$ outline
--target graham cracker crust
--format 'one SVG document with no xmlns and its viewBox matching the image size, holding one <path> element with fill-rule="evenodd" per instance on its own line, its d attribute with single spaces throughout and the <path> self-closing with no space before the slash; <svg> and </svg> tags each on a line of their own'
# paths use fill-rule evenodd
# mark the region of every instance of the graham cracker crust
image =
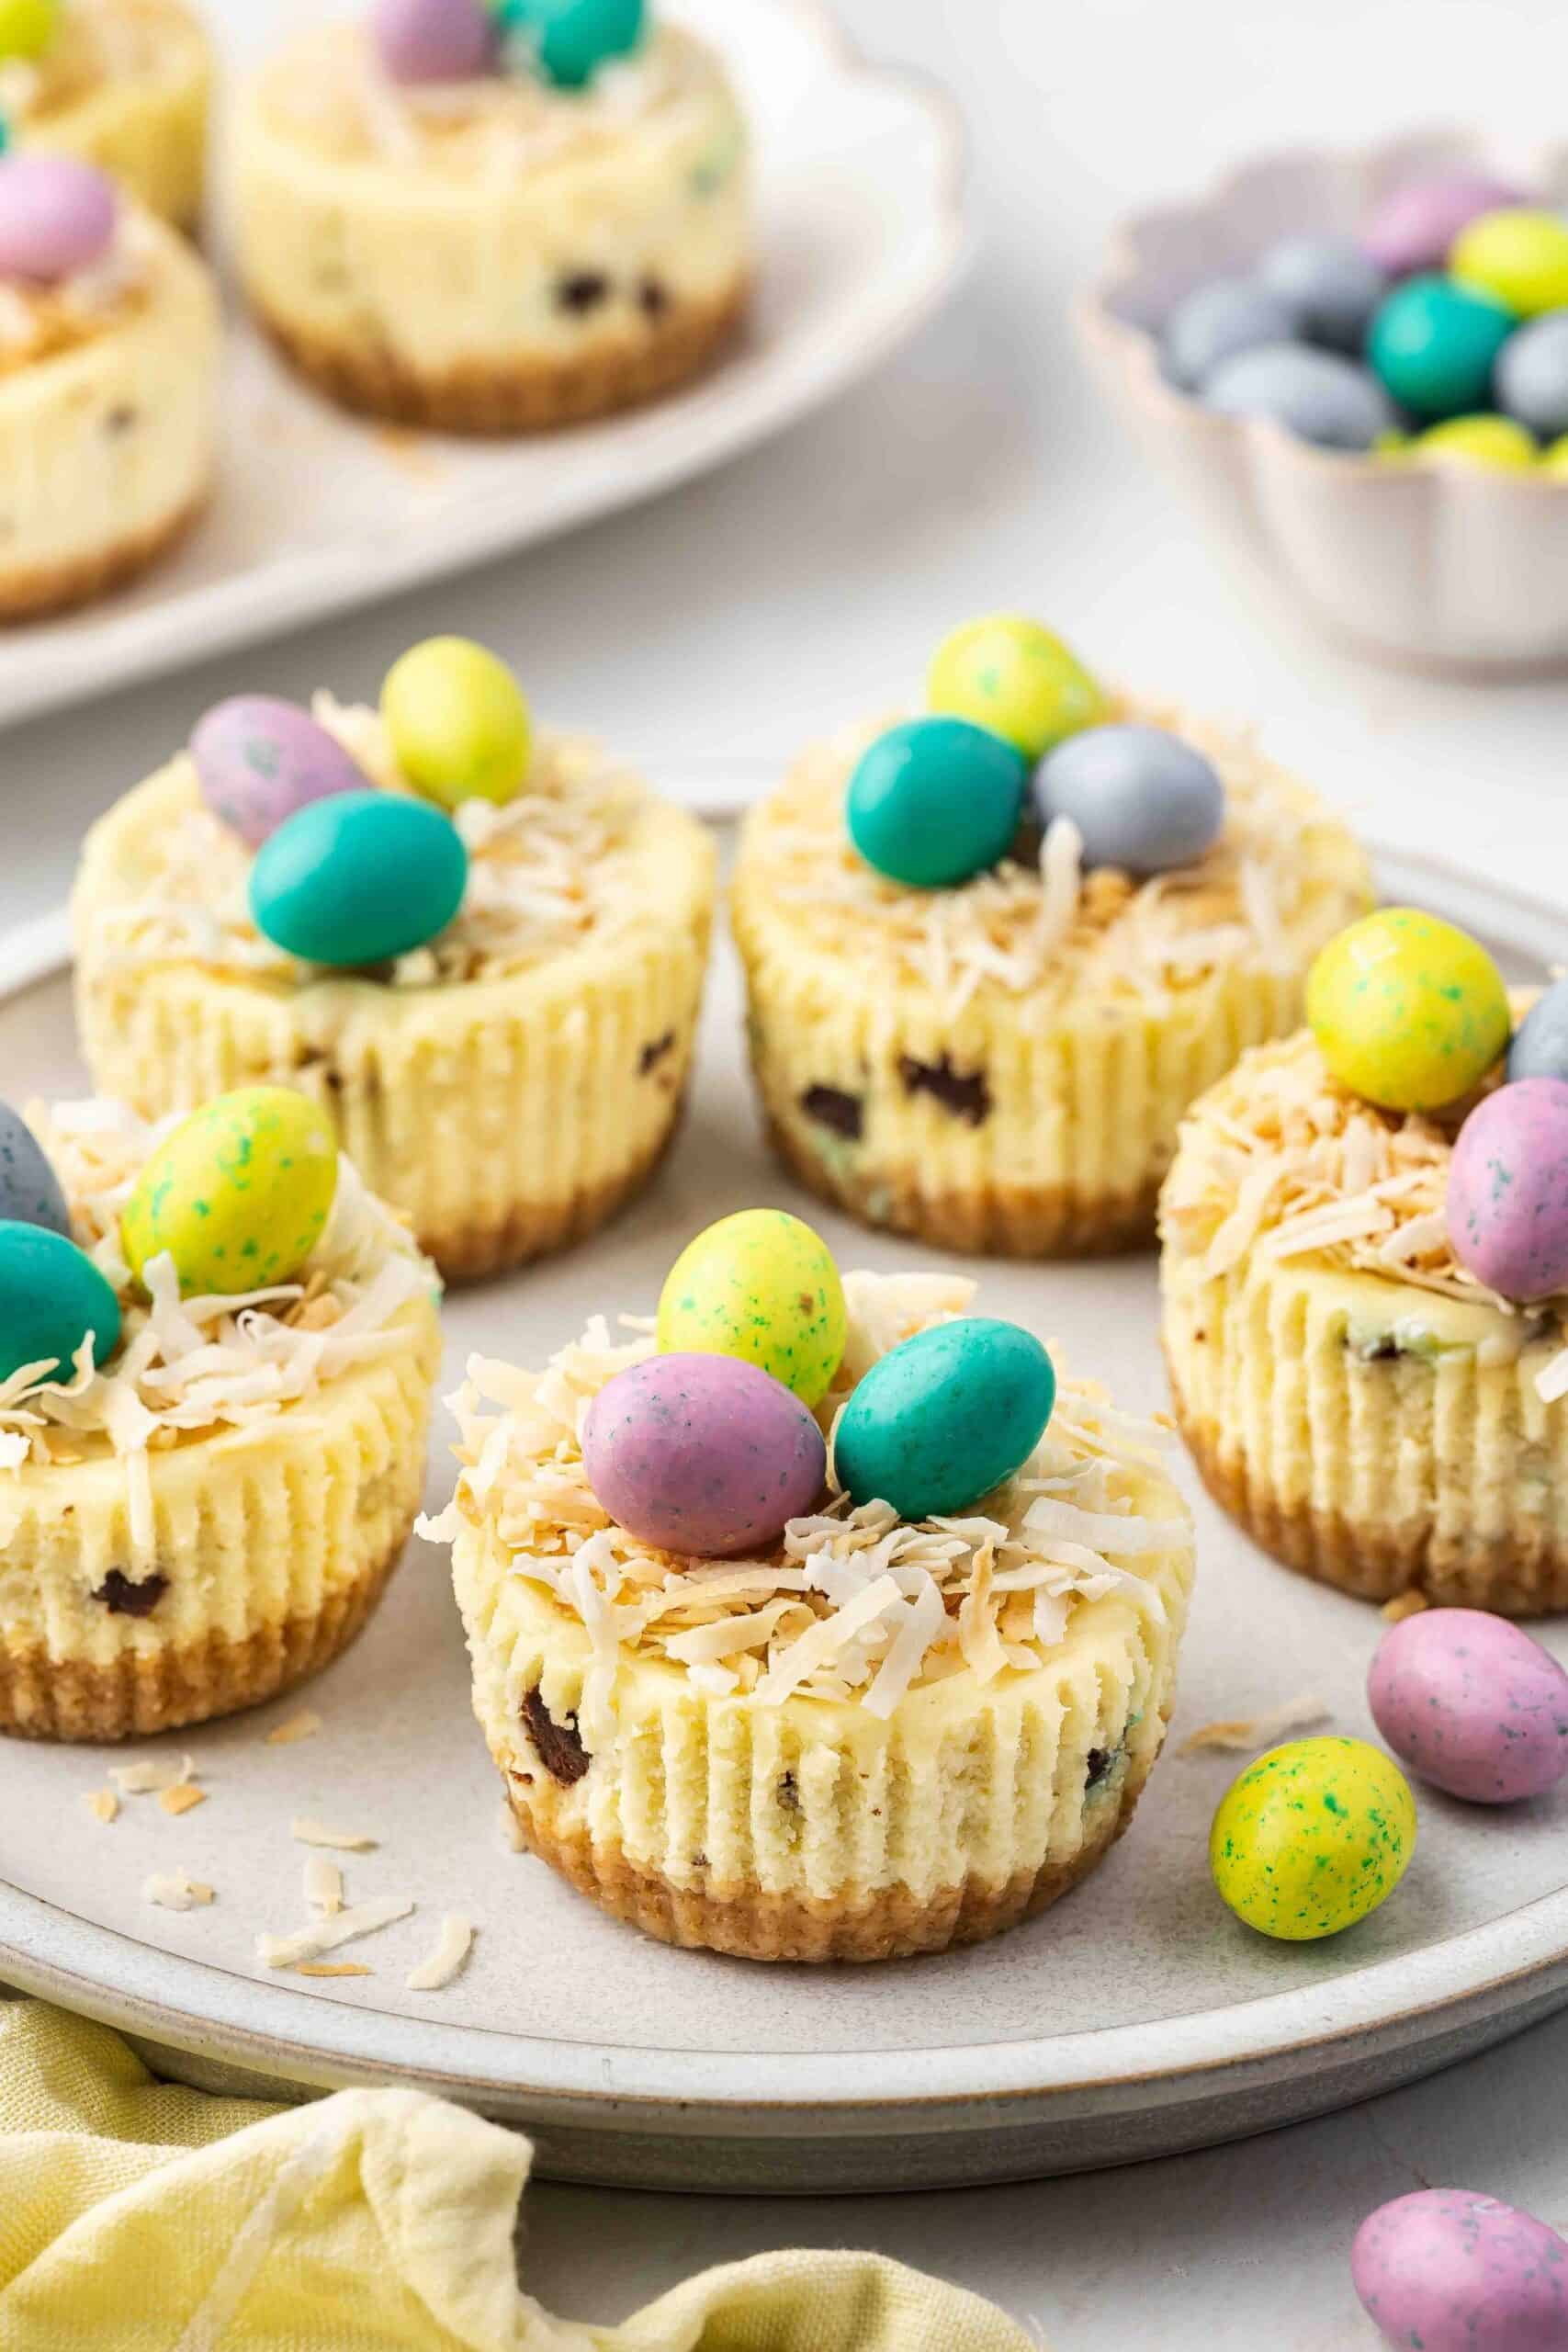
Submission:
<svg viewBox="0 0 1568 2352">
<path fill-rule="evenodd" d="M 0 566 L 0 625 L 23 622 L 80 607 L 124 585 L 172 551 L 193 529 L 209 503 L 210 491 L 207 489 L 167 521 L 115 543 L 96 554 L 77 558 L 73 562 L 11 571 Z"/>
<path fill-rule="evenodd" d="M 583 1239 L 616 1215 L 652 1178 L 673 1144 L 683 1112 L 683 1100 L 664 1131 L 629 1166 L 614 1178 L 554 1203 L 516 1204 L 499 1218 L 476 1219 L 434 1231 L 418 1229 L 417 1240 L 448 1283 L 460 1284 L 485 1279 Z"/>
<path fill-rule="evenodd" d="M 412 1523 L 412 1513 L 389 1549 L 313 1615 L 285 1619 L 236 1642 L 220 1633 L 181 1647 L 125 1652 L 112 1667 L 51 1657 L 41 1647 L 18 1651 L 0 1645 L 0 1733 L 41 1740 L 109 1742 L 181 1728 L 264 1703 L 331 1664 L 363 1630 L 406 1545 Z"/>
<path fill-rule="evenodd" d="M 742 279 L 715 302 L 673 304 L 664 318 L 618 346 L 599 347 L 579 357 L 513 365 L 475 361 L 427 375 L 371 342 L 345 345 L 326 340 L 252 301 L 257 318 L 288 361 L 319 390 L 344 408 L 388 422 L 462 435 L 503 435 L 541 432 L 618 412 L 654 399 L 703 372 L 721 353 L 741 323 L 750 304 L 750 284 Z"/>
</svg>

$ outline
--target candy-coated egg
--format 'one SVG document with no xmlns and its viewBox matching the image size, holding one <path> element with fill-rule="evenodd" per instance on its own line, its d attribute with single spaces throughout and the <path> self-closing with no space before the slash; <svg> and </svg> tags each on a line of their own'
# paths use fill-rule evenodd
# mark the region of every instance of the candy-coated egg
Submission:
<svg viewBox="0 0 1568 2352">
<path fill-rule="evenodd" d="M 58 28 L 62 11 L 62 0 L 0 0 L 0 60 L 37 60 L 51 47 Z"/>
<path fill-rule="evenodd" d="M 1029 761 L 1037 761 L 1051 745 L 1104 718 L 1106 706 L 1101 689 L 1059 638 L 1036 621 L 1016 615 L 996 615 L 968 623 L 951 634 L 938 650 L 929 676 L 928 697 L 932 712 L 960 718 L 1002 737 Z"/>
<path fill-rule="evenodd" d="M 852 844 L 867 864 L 896 881 L 922 889 L 957 886 L 998 862 L 1012 843 L 1021 815 L 1028 771 L 1021 754 L 1000 736 L 964 719 L 936 715 L 902 723 L 886 732 L 863 754 L 849 783 L 845 816 Z"/>
<path fill-rule="evenodd" d="M 1568 1772 L 1568 1672 L 1521 1628 L 1486 1611 L 1438 1607 L 1407 1618 L 1386 1633 L 1375 1655 L 1367 1682 L 1370 1709 L 1382 1736 L 1413 1773 L 1458 1798 L 1479 1804 L 1503 1804 L 1544 1794 Z"/>
<path fill-rule="evenodd" d="M 615 1375 L 595 1396 L 583 1424 L 583 1460 L 592 1492 L 611 1519 L 657 1549 L 699 1557 L 721 1557 L 772 1548 L 789 1520 L 811 1510 L 821 1495 L 826 1475 L 826 1444 L 818 1424 L 801 1399 L 752 1363 L 724 1355 L 686 1352 L 657 1355 Z"/>
<path fill-rule="evenodd" d="M 409 85 L 451 83 L 479 78 L 492 70 L 495 61 L 496 26 L 484 0 L 377 0 L 370 17 L 371 37 L 383 69 L 393 81 Z"/>
<path fill-rule="evenodd" d="M 1280 1940 L 1312 1940 L 1340 1932 L 1362 1919 L 1385 1900 L 1404 1875 L 1414 1848 L 1416 1820 L 1413 1793 L 1397 1766 L 1379 1750 L 1355 1738 L 1323 1736 L 1288 1743 L 1262 1756 L 1236 1778 L 1216 1811 L 1211 1833 L 1210 1865 L 1221 1898 L 1244 1922 L 1259 1932 Z"/>
<path fill-rule="evenodd" d="M 343 968 L 375 965 L 412 950 L 437 936 L 457 915 L 467 884 L 468 854 L 454 824 L 435 808 L 400 794 L 371 791 L 338 794 L 299 808 L 262 845 L 252 868 L 249 900 L 257 928 L 274 944 L 303 960 Z"/>
<path fill-rule="evenodd" d="M 121 1218 L 121 1240 L 128 1264 L 140 1279 L 150 1261 L 166 1251 L 172 1258 L 185 1295 L 231 1295 L 289 1282 L 299 1273 L 324 1230 L 336 1193 L 339 1149 L 331 1122 L 318 1106 L 292 1089 L 263 1086 L 240 1090 L 211 1100 L 170 1134 L 147 1160 Z"/>
<path fill-rule="evenodd" d="M 1247 351 L 1269 345 L 1289 345 L 1295 334 L 1294 316 L 1287 304 L 1256 279 L 1236 277 L 1212 281 L 1184 297 L 1167 320 L 1162 341 L 1162 366 L 1168 379 L 1182 390 L 1198 392 L 1223 364 Z"/>
<path fill-rule="evenodd" d="M 528 705 L 509 668 L 491 652 L 470 640 L 448 637 L 429 639 L 409 650 L 391 669 L 382 688 L 381 709 L 395 756 L 408 782 L 425 797 L 450 809 L 473 797 L 502 805 L 513 797 L 527 779 L 533 738 Z"/>
<path fill-rule="evenodd" d="M 1507 1046 L 1512 1022 L 1504 980 L 1487 951 L 1460 929 L 1430 914 L 1406 908 L 1385 908 L 1343 930 L 1319 953 L 1308 975 L 1306 1014 L 1327 1069 L 1339 1084 L 1369 1102 L 1395 1111 L 1433 1111 L 1461 1099 L 1479 1083 Z"/>
<path fill-rule="evenodd" d="M 1472 221 L 1457 237 L 1449 255 L 1449 272 L 1460 284 L 1484 292 L 1522 319 L 1568 306 L 1568 223 L 1552 211 L 1515 207 L 1493 211 Z"/>
<path fill-rule="evenodd" d="M 94 1340 L 94 1363 L 103 1365 L 119 1344 L 122 1318 L 114 1289 L 85 1253 L 68 1238 L 37 1223 L 0 1222 L 0 1381 L 8 1380 L 26 1365 L 54 1366 L 58 1375 L 69 1376 L 73 1357 L 90 1332 Z"/>
<path fill-rule="evenodd" d="M 1430 465 L 1509 471 L 1534 470 L 1540 456 L 1536 441 L 1525 428 L 1509 418 L 1491 413 L 1452 418 L 1427 429 L 1411 441 L 1406 454 L 1413 460 Z"/>
<path fill-rule="evenodd" d="M 731 1215 L 697 1236 L 675 1262 L 661 1292 L 658 1320 L 658 1345 L 666 1352 L 712 1353 L 750 1362 L 814 1407 L 826 1393 L 843 1356 L 847 1322 L 844 1295 L 838 1271 L 827 1246 L 807 1224 L 784 1211 L 759 1208 Z"/>
<path fill-rule="evenodd" d="M 1521 1023 L 1509 1048 L 1506 1073 L 1510 1082 L 1530 1078 L 1568 1079 L 1568 978 L 1558 978 L 1540 995 Z"/>
<path fill-rule="evenodd" d="M 1541 470 L 1550 476 L 1559 479 L 1568 476 L 1568 435 L 1564 435 L 1545 449 L 1540 461 Z"/>
<path fill-rule="evenodd" d="M 1202 386 L 1205 402 L 1224 413 L 1269 420 L 1318 447 L 1363 451 L 1398 422 L 1382 387 L 1366 368 L 1340 355 L 1293 343 L 1280 343 L 1248 351 L 1219 367 Z"/>
<path fill-rule="evenodd" d="M 48 1157 L 24 1121 L 9 1105 L 0 1102 L 0 1221 L 40 1226 L 68 1238 L 72 1232 L 71 1216 L 61 1183 Z"/>
<path fill-rule="evenodd" d="M 192 735 L 190 747 L 204 803 L 254 850 L 299 808 L 335 794 L 370 790 L 369 778 L 338 741 L 300 707 L 269 696 L 242 695 L 221 702 L 204 716 Z"/>
<path fill-rule="evenodd" d="M 1258 270 L 1259 282 L 1284 304 L 1295 321 L 1295 331 L 1310 342 L 1354 355 L 1360 352 L 1369 323 L 1388 288 L 1384 273 L 1360 246 L 1347 237 L 1303 235 L 1281 241 L 1266 254 Z"/>
<path fill-rule="evenodd" d="M 643 38 L 646 15 L 645 0 L 500 0 L 499 17 L 510 48 L 517 45 L 550 81 L 564 87 L 579 87 L 588 82 L 604 63 L 635 51 Z"/>
<path fill-rule="evenodd" d="M 964 1512 L 1021 1467 L 1040 1441 L 1054 1408 L 1056 1378 L 1050 1357 L 1036 1338 L 1013 1323 L 966 1317 L 932 1327 L 898 1345 L 876 1362 L 853 1390 L 838 1422 L 834 1453 L 837 1477 L 857 1506 L 880 1498 L 908 1521 Z"/>
<path fill-rule="evenodd" d="M 1421 276 L 1406 281 L 1389 295 L 1371 322 L 1366 347 L 1371 367 L 1389 394 L 1416 417 L 1438 420 L 1482 409 L 1489 401 L 1494 365 L 1517 324 L 1513 313 L 1483 290 L 1461 286 L 1441 276 Z"/>
<path fill-rule="evenodd" d="M 1438 2188 L 1415 2191 L 1381 2207 L 1360 2226 L 1351 2254 L 1352 2280 L 1362 2307 L 1396 2352 L 1560 2352 L 1568 2343 L 1568 2242 L 1534 2216 L 1485 2196 L 1461 2189 Z"/>
<path fill-rule="evenodd" d="M 1406 184 L 1384 198 L 1374 211 L 1361 240 L 1371 259 L 1392 276 L 1440 269 L 1458 233 L 1480 215 L 1523 202 L 1523 191 L 1489 175 L 1460 172 Z"/>
<path fill-rule="evenodd" d="M 1136 876 L 1147 876 L 1193 864 L 1218 840 L 1224 824 L 1224 788 L 1212 763 L 1177 735 L 1147 725 L 1120 724 L 1089 729 L 1052 751 L 1036 774 L 1034 791 L 1041 820 L 1047 825 L 1059 816 L 1070 819 L 1082 835 L 1086 865 L 1118 867 Z"/>
<path fill-rule="evenodd" d="M 112 180 L 94 166 L 63 155 L 20 152 L 0 157 L 0 277 L 51 284 L 85 271 L 104 258 L 114 243 L 118 218 L 118 200 Z"/>
<path fill-rule="evenodd" d="M 1505 1084 L 1472 1109 L 1456 1138 L 1449 1171 L 1446 1205 L 1450 1238 L 1459 1261 L 1479 1281 L 1506 1298 L 1524 1302 L 1544 1298 L 1568 1288 L 1568 1080 L 1547 1076 Z"/>
<path fill-rule="evenodd" d="M 1500 352 L 1494 373 L 1494 390 L 1499 408 L 1531 433 L 1549 441 L 1568 432 L 1568 309 L 1543 314 L 1511 335 Z"/>
</svg>

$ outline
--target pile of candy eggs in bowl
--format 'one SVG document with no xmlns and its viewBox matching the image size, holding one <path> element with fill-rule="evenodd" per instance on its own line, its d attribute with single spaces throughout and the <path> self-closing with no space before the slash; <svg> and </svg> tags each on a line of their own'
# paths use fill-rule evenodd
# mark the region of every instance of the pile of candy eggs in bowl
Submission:
<svg viewBox="0 0 1568 2352">
<path fill-rule="evenodd" d="M 923 891 L 959 887 L 1021 849 L 1021 837 L 1066 819 L 1077 830 L 1085 863 L 1144 877 L 1196 862 L 1218 841 L 1224 822 L 1224 790 L 1213 765 L 1173 733 L 1151 726 L 1116 723 L 1111 699 L 1057 636 L 1032 617 L 998 614 L 964 625 L 942 643 L 930 668 L 927 714 L 894 725 L 871 742 L 850 776 L 845 818 L 851 842 L 864 863 L 895 883 Z"/>
</svg>

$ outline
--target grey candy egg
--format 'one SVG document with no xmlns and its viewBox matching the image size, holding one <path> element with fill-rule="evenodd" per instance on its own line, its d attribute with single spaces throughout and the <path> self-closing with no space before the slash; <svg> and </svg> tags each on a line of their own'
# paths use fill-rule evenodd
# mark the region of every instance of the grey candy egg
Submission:
<svg viewBox="0 0 1568 2352">
<path fill-rule="evenodd" d="M 1298 344 L 1278 344 L 1245 353 L 1224 364 L 1203 387 L 1205 402 L 1227 414 L 1269 418 L 1316 446 L 1352 451 L 1367 450 L 1382 433 L 1396 428 L 1398 417 L 1384 390 L 1368 370 L 1347 357 Z"/>
<path fill-rule="evenodd" d="M 1507 1056 L 1506 1075 L 1510 1082 L 1540 1077 L 1568 1080 L 1568 977 L 1555 981 L 1538 1000 L 1525 1018 L 1514 1038 Z"/>
<path fill-rule="evenodd" d="M 1149 725 L 1118 724 L 1084 730 L 1062 742 L 1043 761 L 1033 786 L 1041 821 L 1047 826 L 1057 817 L 1070 818 L 1083 837 L 1085 864 L 1091 866 L 1112 865 L 1142 876 L 1192 864 L 1217 841 L 1224 822 L 1224 790 L 1213 765 L 1182 739 Z"/>
<path fill-rule="evenodd" d="M 1347 238 L 1306 235 L 1285 240 L 1269 249 L 1259 266 L 1259 281 L 1292 312 L 1297 332 L 1312 343 L 1355 355 L 1360 354 L 1371 321 L 1389 288 L 1385 274 L 1358 244 Z"/>
<path fill-rule="evenodd" d="M 72 1235 L 71 1216 L 60 1182 L 50 1160 L 24 1121 L 7 1105 L 0 1102 L 0 1220 L 42 1227 L 69 1238 Z"/>
<path fill-rule="evenodd" d="M 1548 441 L 1568 433 L 1568 310 L 1543 314 L 1520 327 L 1503 345 L 1494 368 L 1494 390 L 1499 406 L 1506 413 Z"/>
<path fill-rule="evenodd" d="M 1189 392 L 1200 390 L 1214 369 L 1240 352 L 1290 338 L 1295 329 L 1292 312 L 1277 297 L 1250 278 L 1225 278 L 1197 288 L 1178 305 L 1166 323 L 1162 347 L 1163 368 L 1169 380 Z"/>
</svg>

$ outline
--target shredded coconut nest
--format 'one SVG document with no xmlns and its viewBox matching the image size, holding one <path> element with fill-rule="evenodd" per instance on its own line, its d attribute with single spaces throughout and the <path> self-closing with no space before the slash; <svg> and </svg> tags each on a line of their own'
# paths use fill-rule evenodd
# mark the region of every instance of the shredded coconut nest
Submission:
<svg viewBox="0 0 1568 2352">
<path fill-rule="evenodd" d="M 188 38 L 190 22 L 185 9 L 170 0 L 67 0 L 55 36 L 38 60 L 9 59 L 0 68 L 0 114 L 12 124 L 40 120 L 75 105 L 102 87 L 156 70 L 164 56 L 171 37 Z"/>
<path fill-rule="evenodd" d="M 157 256 L 153 230 L 135 213 L 123 214 L 111 251 L 90 267 L 52 285 L 0 277 L 0 379 L 69 351 L 117 328 L 144 307 L 151 290 Z"/>
<path fill-rule="evenodd" d="M 1035 1670 L 1064 1642 L 1077 1604 L 1121 1593 L 1157 1623 L 1166 1615 L 1160 1590 L 1137 1564 L 1188 1545 L 1190 1525 L 1173 1491 L 1171 1518 L 1153 1520 L 1134 1509 L 1164 1440 L 1162 1430 L 1118 1413 L 1099 1385 L 1063 1378 L 1050 1426 L 1027 1464 L 971 1513 L 907 1524 L 884 1502 L 852 1508 L 831 1474 L 831 1432 L 851 1390 L 874 1362 L 908 1337 L 966 1312 L 976 1285 L 945 1274 L 845 1277 L 850 1328 L 843 1364 L 818 1415 L 829 1442 L 829 1498 L 823 1511 L 792 1521 L 768 1557 L 684 1561 L 647 1545 L 608 1519 L 589 1487 L 579 1437 L 588 1406 L 610 1377 L 656 1352 L 649 1337 L 616 1347 L 602 1317 L 538 1375 L 475 1357 L 452 1408 L 459 1423 L 461 1475 L 451 1508 L 423 1532 L 450 1543 L 466 1526 L 494 1531 L 516 1574 L 543 1589 L 587 1631 L 592 1653 L 579 1719 L 595 1745 L 613 1733 L 613 1689 L 622 1657 L 660 1657 L 679 1663 L 704 1692 L 779 1704 L 795 1695 L 859 1702 L 886 1718 L 908 1690 L 967 1668 L 984 1684 L 1009 1669 Z"/>
<path fill-rule="evenodd" d="M 329 1226 L 296 1282 L 237 1296 L 181 1297 L 173 1261 L 164 1253 L 149 1263 L 144 1292 L 121 1256 L 120 1217 L 151 1150 L 181 1122 L 179 1114 L 152 1125 L 119 1103 L 98 1100 L 56 1106 L 28 1105 L 27 1122 L 54 1166 L 72 1207 L 74 1238 L 115 1289 L 122 1312 L 122 1344 L 107 1364 L 96 1366 L 90 1338 L 64 1380 L 39 1365 L 24 1366 L 0 1385 L 0 1474 L 114 1454 L 125 1464 L 131 1536 L 139 1559 L 150 1555 L 152 1525 L 149 1454 L 227 1430 L 248 1430 L 288 1411 L 306 1411 L 317 1393 L 355 1367 L 400 1352 L 410 1344 L 401 1312 L 412 1299 L 434 1289 L 437 1278 L 402 1226 L 364 1186 L 348 1158 L 340 1156 L 337 1193 Z"/>
<path fill-rule="evenodd" d="M 454 922 L 433 942 L 376 970 L 376 977 L 399 989 L 425 988 L 518 974 L 594 940 L 615 938 L 658 921 L 658 909 L 649 909 L 639 838 L 651 799 L 645 786 L 592 743 L 580 739 L 548 738 L 536 743 L 525 787 L 502 808 L 477 798 L 461 805 L 454 819 L 470 858 L 466 895 Z M 201 802 L 194 765 L 188 761 L 188 807 L 150 844 L 146 883 L 136 896 L 94 910 L 104 969 L 197 963 L 216 973 L 293 987 L 344 976 L 296 959 L 262 936 L 252 921 L 247 893 L 254 854 L 237 833 Z M 411 795 L 376 710 L 342 705 L 324 692 L 314 698 L 312 714 L 355 759 L 372 786 Z"/>
<path fill-rule="evenodd" d="M 844 790 L 859 757 L 892 721 L 886 719 L 846 732 L 806 752 L 780 793 L 755 816 L 749 834 L 748 859 L 766 867 L 769 900 L 788 905 L 804 935 L 831 953 L 852 941 L 856 966 L 896 985 L 914 980 L 931 988 L 955 1012 L 980 988 L 1049 1001 L 1072 989 L 1158 1005 L 1223 968 L 1244 967 L 1282 975 L 1299 971 L 1303 953 L 1295 933 L 1327 890 L 1335 918 L 1311 929 L 1313 946 L 1370 902 L 1363 860 L 1345 829 L 1305 787 L 1263 756 L 1251 735 L 1200 722 L 1179 710 L 1122 697 L 1111 716 L 1168 729 L 1211 759 L 1225 785 L 1226 818 L 1221 841 L 1193 865 L 1139 882 L 1117 867 L 1083 868 L 1081 837 L 1070 820 L 1058 819 L 1028 855 L 1021 839 L 1010 858 L 954 889 L 908 888 L 875 872 L 852 847 L 844 820 Z"/>
</svg>

